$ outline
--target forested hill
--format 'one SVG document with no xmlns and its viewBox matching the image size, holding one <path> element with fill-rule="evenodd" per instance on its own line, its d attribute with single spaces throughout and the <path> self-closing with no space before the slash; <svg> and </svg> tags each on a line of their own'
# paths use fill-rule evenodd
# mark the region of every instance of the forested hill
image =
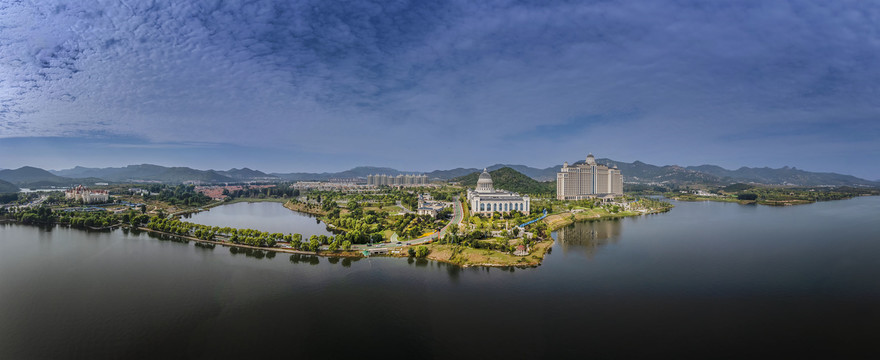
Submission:
<svg viewBox="0 0 880 360">
<path fill-rule="evenodd" d="M 73 179 L 52 174 L 45 170 L 29 166 L 25 166 L 14 170 L 9 169 L 5 170 L 0 170 L 0 180 L 13 184 L 17 187 L 30 188 L 48 187 L 53 186 L 61 187 L 90 182 L 103 181 L 100 179 Z"/>
<path fill-rule="evenodd" d="M 0 193 L 17 193 L 19 190 L 19 188 L 13 184 L 9 182 L 2 180 L 0 180 Z"/>
<path fill-rule="evenodd" d="M 522 194 L 554 194 L 556 190 L 556 185 L 555 181 L 547 182 L 539 182 L 509 167 L 505 167 L 489 172 L 492 178 L 494 187 L 500 189 L 516 192 Z M 463 186 L 475 187 L 478 179 L 481 172 L 473 172 L 473 173 L 450 180 L 460 182 Z"/>
</svg>

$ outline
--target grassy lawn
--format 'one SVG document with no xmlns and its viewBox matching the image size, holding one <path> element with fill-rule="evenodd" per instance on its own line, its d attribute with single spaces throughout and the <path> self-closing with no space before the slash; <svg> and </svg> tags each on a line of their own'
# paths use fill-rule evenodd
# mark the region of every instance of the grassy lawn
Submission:
<svg viewBox="0 0 880 360">
<path fill-rule="evenodd" d="M 319 207 L 307 208 L 305 203 L 301 203 L 285 202 L 284 205 L 287 208 L 294 211 L 302 212 L 322 216 L 326 215 L 326 212 L 322 211 Z"/>
<path fill-rule="evenodd" d="M 380 209 L 380 208 L 374 206 L 364 207 L 363 210 L 366 211 L 371 210 L 377 212 L 386 212 L 390 214 L 396 214 L 401 212 L 402 208 L 396 205 L 393 205 L 389 206 L 385 206 Z"/>
<path fill-rule="evenodd" d="M 430 252 L 428 256 L 429 259 L 451 263 L 463 266 L 536 266 L 540 264 L 546 252 L 552 245 L 552 241 L 544 241 L 532 245 L 530 254 L 526 256 L 516 256 L 509 254 L 487 249 L 477 249 L 455 245 L 450 245 L 432 244 L 428 245 Z"/>
<path fill-rule="evenodd" d="M 576 213 L 567 212 L 558 214 L 550 215 L 543 220 L 551 231 L 567 226 L 575 222 L 595 219 L 624 217 L 640 215 L 642 214 L 638 212 L 628 211 L 621 211 L 617 213 L 610 213 L 603 209 L 595 208 Z"/>
</svg>

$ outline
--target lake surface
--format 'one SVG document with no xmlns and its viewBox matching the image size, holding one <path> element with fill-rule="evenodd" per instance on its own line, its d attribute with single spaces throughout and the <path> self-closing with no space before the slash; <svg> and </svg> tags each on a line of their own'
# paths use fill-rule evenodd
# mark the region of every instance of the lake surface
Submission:
<svg viewBox="0 0 880 360">
<path fill-rule="evenodd" d="M 713 358 L 811 355 L 828 358 L 875 355 L 880 305 L 880 197 L 861 198 L 793 207 L 746 206 L 728 203 L 676 203 L 670 213 L 633 218 L 575 224 L 554 234 L 558 240 L 542 266 L 532 269 L 464 269 L 433 262 L 390 258 L 342 259 L 232 252 L 227 247 L 206 248 L 134 231 L 89 232 L 61 227 L 46 228 L 0 223 L 0 358 L 139 358 L 184 357 L 209 358 L 281 356 L 302 358 L 355 356 L 516 358 L 662 356 Z"/>
<path fill-rule="evenodd" d="M 223 227 L 227 226 L 242 229 L 248 228 L 273 233 L 291 234 L 296 233 L 302 234 L 304 239 L 308 239 L 312 235 L 334 235 L 327 228 L 326 224 L 322 222 L 312 215 L 293 211 L 286 208 L 281 203 L 273 202 L 242 202 L 214 207 L 209 210 L 185 216 L 183 220 L 194 223 L 206 225 Z"/>
</svg>

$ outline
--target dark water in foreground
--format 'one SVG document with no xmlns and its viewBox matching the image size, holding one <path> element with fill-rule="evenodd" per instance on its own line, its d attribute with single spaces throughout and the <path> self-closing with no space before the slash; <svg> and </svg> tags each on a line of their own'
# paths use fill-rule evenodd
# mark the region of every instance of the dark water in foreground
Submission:
<svg viewBox="0 0 880 360">
<path fill-rule="evenodd" d="M 875 355 L 880 315 L 880 197 L 781 208 L 720 203 L 678 203 L 670 213 L 637 218 L 578 224 L 563 230 L 543 266 L 535 269 L 463 269 L 432 262 L 377 257 L 355 261 L 281 255 L 260 258 L 232 253 L 225 247 L 209 249 L 122 231 L 90 232 L 60 228 L 47 229 L 13 224 L 0 225 L 0 359 L 40 358 L 233 357 L 259 358 L 270 354 L 301 358 L 355 356 L 509 358 L 664 356 L 713 358 L 734 357 Z"/>
</svg>

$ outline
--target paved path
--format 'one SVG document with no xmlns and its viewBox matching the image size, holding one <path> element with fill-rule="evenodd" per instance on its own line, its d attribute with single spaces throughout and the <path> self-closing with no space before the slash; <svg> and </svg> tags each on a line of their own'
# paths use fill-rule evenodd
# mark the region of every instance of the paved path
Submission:
<svg viewBox="0 0 880 360">
<path fill-rule="evenodd" d="M 408 214 L 413 214 L 416 213 L 410 210 L 405 206 L 400 202 L 402 201 L 397 201 L 396 204 L 398 206 L 401 208 L 403 213 Z"/>
</svg>

